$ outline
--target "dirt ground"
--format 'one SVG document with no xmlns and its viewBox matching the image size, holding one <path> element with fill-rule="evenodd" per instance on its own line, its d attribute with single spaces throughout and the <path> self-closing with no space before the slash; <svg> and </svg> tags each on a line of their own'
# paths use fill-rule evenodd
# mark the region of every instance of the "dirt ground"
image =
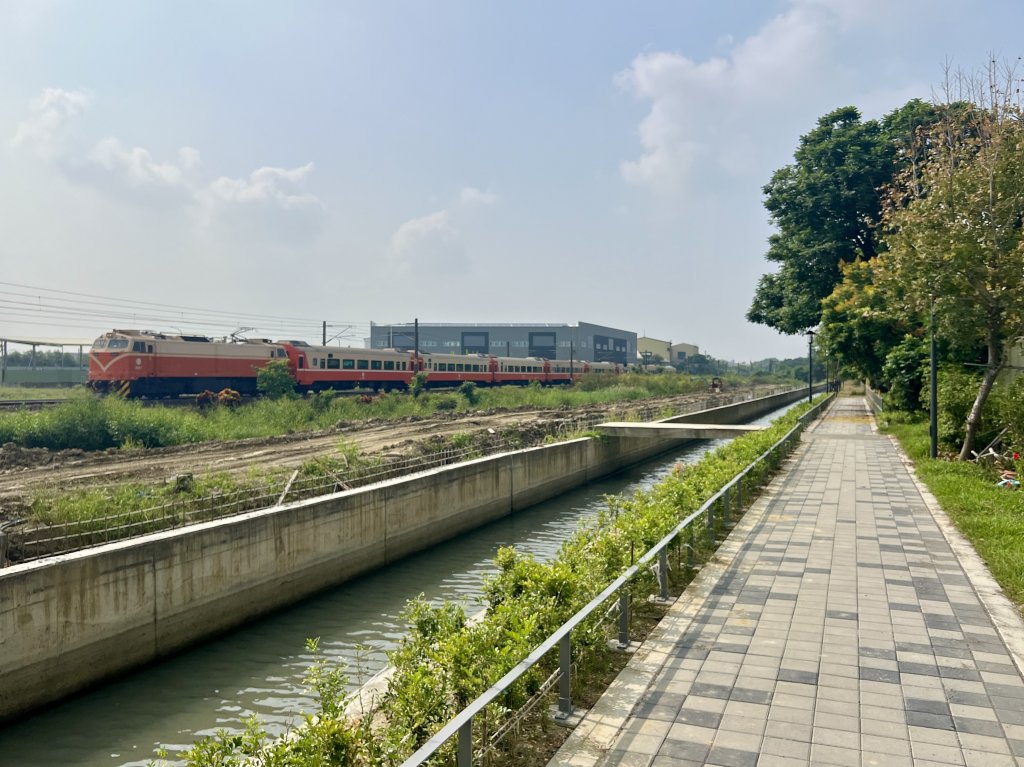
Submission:
<svg viewBox="0 0 1024 767">
<path fill-rule="evenodd" d="M 654 418 L 664 408 L 678 414 L 720 405 L 749 396 L 751 389 L 734 389 L 720 395 L 692 394 L 568 410 L 523 410 L 458 414 L 439 414 L 430 418 L 367 422 L 326 431 L 260 439 L 205 443 L 156 449 L 109 450 L 89 453 L 78 450 L 52 452 L 45 449 L 27 449 L 8 444 L 0 447 L 0 523 L 24 516 L 27 503 L 39 492 L 115 484 L 130 481 L 158 483 L 183 473 L 200 474 L 223 472 L 242 473 L 254 468 L 295 467 L 315 456 L 333 453 L 343 443 L 356 445 L 363 454 L 404 454 L 416 452 L 416 444 L 433 438 L 492 430 L 499 433 L 556 431 L 559 426 L 591 416 L 611 420 L 646 407 Z"/>
</svg>

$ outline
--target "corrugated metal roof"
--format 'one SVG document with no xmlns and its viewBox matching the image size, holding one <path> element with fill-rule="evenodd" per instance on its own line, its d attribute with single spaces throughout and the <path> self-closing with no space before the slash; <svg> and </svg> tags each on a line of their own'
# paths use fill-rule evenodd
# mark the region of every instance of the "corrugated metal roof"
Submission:
<svg viewBox="0 0 1024 767">
<path fill-rule="evenodd" d="M 94 338 L 83 339 L 79 338 L 61 337 L 25 336 L 16 336 L 18 337 L 0 335 L 0 341 L 4 341 L 15 344 L 58 347 L 63 346 L 84 346 L 91 347 Z"/>
</svg>

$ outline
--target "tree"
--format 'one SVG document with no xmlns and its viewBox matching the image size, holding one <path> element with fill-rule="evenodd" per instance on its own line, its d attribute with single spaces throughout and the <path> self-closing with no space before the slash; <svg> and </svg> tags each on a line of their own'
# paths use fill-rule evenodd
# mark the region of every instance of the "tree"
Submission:
<svg viewBox="0 0 1024 767">
<path fill-rule="evenodd" d="M 295 380 L 292 376 L 286 360 L 270 360 L 265 366 L 256 371 L 256 386 L 259 393 L 272 399 L 276 399 L 293 394 L 295 389 Z"/>
<path fill-rule="evenodd" d="M 933 309 L 940 333 L 955 347 L 966 349 L 979 344 L 986 351 L 984 373 L 973 405 L 966 420 L 961 460 L 971 455 L 984 404 L 1007 358 L 1007 345 L 1024 334 L 1024 126 L 1013 68 L 992 62 L 982 75 L 959 74 L 947 79 L 947 103 L 940 108 L 941 120 L 919 136 L 920 158 L 903 169 L 884 213 L 885 238 L 890 251 L 882 264 L 889 293 L 907 311 L 926 318 Z"/>
<path fill-rule="evenodd" d="M 933 120 L 931 108 L 920 100 L 912 100 L 880 121 L 862 121 L 859 111 L 853 106 L 842 107 L 819 118 L 816 128 L 802 138 L 794 155 L 795 162 L 776 171 L 763 189 L 770 220 L 779 230 L 770 236 L 766 258 L 781 265 L 777 272 L 764 275 L 759 282 L 747 319 L 793 335 L 818 325 L 821 314 L 821 302 L 841 280 L 840 263 L 873 259 L 880 249 L 875 228 L 881 212 L 882 188 L 890 183 L 901 164 L 907 162 L 916 126 Z"/>
<path fill-rule="evenodd" d="M 836 361 L 840 368 L 870 381 L 873 386 L 879 386 L 884 377 L 883 371 L 888 355 L 916 325 L 890 310 L 885 293 L 875 285 L 875 274 L 880 258 L 867 261 L 859 259 L 841 266 L 843 280 L 822 302 L 821 324 L 818 339 L 824 351 Z"/>
</svg>

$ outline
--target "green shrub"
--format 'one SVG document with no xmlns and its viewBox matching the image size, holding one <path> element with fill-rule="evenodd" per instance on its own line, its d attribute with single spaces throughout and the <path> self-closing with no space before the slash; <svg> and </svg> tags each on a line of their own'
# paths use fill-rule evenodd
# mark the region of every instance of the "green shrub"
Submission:
<svg viewBox="0 0 1024 767">
<path fill-rule="evenodd" d="M 976 398 L 981 380 L 980 375 L 945 366 L 939 373 L 938 382 L 938 438 L 949 449 L 959 450 L 964 440 L 966 420 Z M 981 442 L 984 434 L 991 430 L 983 412 L 983 418 L 978 430 L 978 441 Z"/>
<path fill-rule="evenodd" d="M 902 342 L 888 353 L 883 368 L 882 375 L 889 388 L 885 397 L 887 409 L 914 411 L 922 408 L 921 394 L 927 381 L 928 359 L 928 346 L 923 340 L 907 334 Z"/>
<path fill-rule="evenodd" d="M 295 381 L 290 371 L 287 361 L 282 359 L 273 359 L 256 372 L 256 381 L 257 391 L 262 395 L 274 399 L 293 395 L 295 391 Z"/>
<path fill-rule="evenodd" d="M 463 396 L 469 405 L 475 405 L 479 402 L 480 396 L 477 386 L 473 381 L 465 381 L 459 388 L 459 394 Z"/>
</svg>

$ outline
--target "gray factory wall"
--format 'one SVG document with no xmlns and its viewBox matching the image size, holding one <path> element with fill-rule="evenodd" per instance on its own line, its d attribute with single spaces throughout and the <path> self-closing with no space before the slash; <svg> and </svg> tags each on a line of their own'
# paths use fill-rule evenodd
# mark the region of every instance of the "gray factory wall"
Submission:
<svg viewBox="0 0 1024 767">
<path fill-rule="evenodd" d="M 648 438 L 580 439 L 481 459 L 374 486 L 142 537 L 0 570 L 0 721 L 11 719 L 302 598 L 642 460 L 678 445 L 683 440 Z M 759 415 L 804 396 L 798 391 L 707 411 L 710 418 L 726 418 L 730 407 L 738 420 Z M 692 422 L 703 420 L 701 414 L 686 417 Z"/>
</svg>

